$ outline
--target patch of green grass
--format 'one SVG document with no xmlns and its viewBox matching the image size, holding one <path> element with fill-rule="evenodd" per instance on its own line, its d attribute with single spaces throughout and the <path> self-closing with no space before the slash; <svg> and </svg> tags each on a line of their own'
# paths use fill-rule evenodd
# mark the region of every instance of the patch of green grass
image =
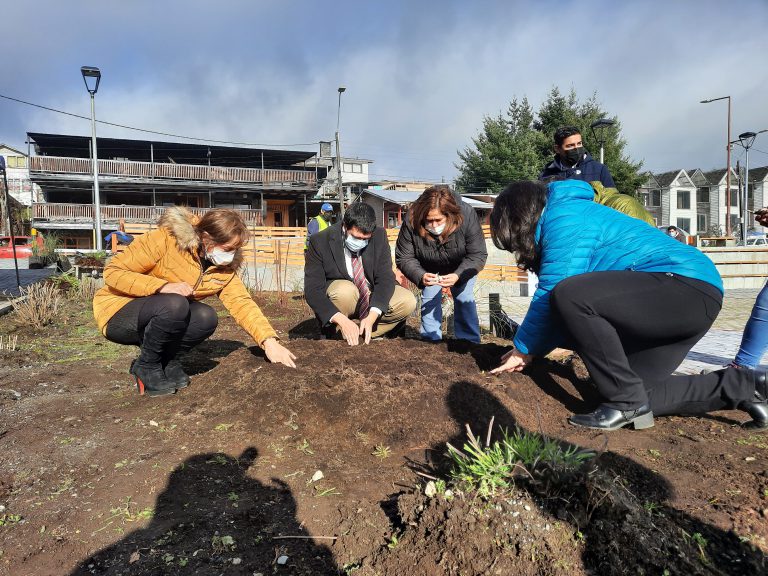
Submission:
<svg viewBox="0 0 768 576">
<path fill-rule="evenodd" d="M 230 428 L 235 425 L 232 423 L 221 423 L 217 425 L 216 425 L 214 429 L 215 431 L 224 432 L 228 432 Z"/>
<path fill-rule="evenodd" d="M 767 436 L 750 435 L 745 438 L 741 438 L 736 441 L 737 445 L 742 445 L 764 449 L 768 449 L 768 441 L 766 440 Z"/>
<path fill-rule="evenodd" d="M 502 428 L 502 439 L 490 445 L 490 425 L 485 446 L 473 434 L 467 425 L 468 440 L 461 451 L 448 443 L 448 454 L 453 463 L 451 476 L 454 480 L 466 483 L 484 497 L 494 494 L 497 489 L 511 487 L 514 483 L 515 477 L 522 475 L 530 476 L 539 469 L 546 468 L 553 470 L 573 470 L 594 456 L 593 452 L 573 446 L 565 448 L 556 441 L 541 435 L 517 429 L 510 433 Z"/>
</svg>

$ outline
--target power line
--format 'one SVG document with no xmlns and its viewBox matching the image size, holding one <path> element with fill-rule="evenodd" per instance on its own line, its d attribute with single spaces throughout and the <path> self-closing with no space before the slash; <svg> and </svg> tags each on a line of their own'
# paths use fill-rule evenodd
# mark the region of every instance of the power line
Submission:
<svg viewBox="0 0 768 576">
<path fill-rule="evenodd" d="M 221 144 L 228 144 L 252 147 L 282 147 L 315 146 L 319 142 L 287 144 L 270 144 L 229 141 L 193 137 L 140 128 L 101 120 L 95 122 L 105 125 L 146 133 L 159 135 L 182 139 Z M 91 118 L 77 114 L 29 102 L 23 100 L 0 94 L 0 98 L 57 113 L 73 117 L 90 121 Z"/>
</svg>

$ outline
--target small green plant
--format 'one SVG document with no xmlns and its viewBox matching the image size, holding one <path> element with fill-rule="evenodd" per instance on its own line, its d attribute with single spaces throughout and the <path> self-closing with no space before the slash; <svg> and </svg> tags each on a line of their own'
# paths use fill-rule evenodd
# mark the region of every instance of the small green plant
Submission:
<svg viewBox="0 0 768 576">
<path fill-rule="evenodd" d="M 447 488 L 445 480 L 441 479 L 439 479 L 435 481 L 435 489 L 437 494 L 443 494 L 446 492 L 446 488 Z"/>
<path fill-rule="evenodd" d="M 559 443 L 545 436 L 517 429 L 510 433 L 502 428 L 502 440 L 489 444 L 493 420 L 488 429 L 485 447 L 474 435 L 467 424 L 468 441 L 464 444 L 463 451 L 448 444 L 448 454 L 453 462 L 452 477 L 456 480 L 465 482 L 477 490 L 482 497 L 491 496 L 498 488 L 507 488 L 514 484 L 514 478 L 522 474 L 530 476 L 540 468 L 563 470 L 574 470 L 587 460 L 593 457 L 595 453 L 572 446 L 565 448 Z"/>
<path fill-rule="evenodd" d="M 661 457 L 661 453 L 659 450 L 655 449 L 649 449 L 648 451 L 649 455 L 653 457 L 653 458 L 657 458 Z"/>
<path fill-rule="evenodd" d="M 378 444 L 380 445 L 376 445 L 372 454 L 376 457 L 382 460 L 391 456 L 392 452 L 389 446 L 386 446 L 382 444 Z"/>
<path fill-rule="evenodd" d="M 236 502 L 239 500 L 239 496 L 238 494 L 234 492 L 230 492 L 227 496 L 228 500 L 233 501 L 231 502 Z"/>
<path fill-rule="evenodd" d="M 121 518 L 125 522 L 134 522 L 142 520 L 151 519 L 154 514 L 153 508 L 149 507 L 136 510 L 134 504 L 130 496 L 125 499 L 125 502 L 115 507 L 110 509 L 111 517 L 110 515 L 109 520 L 116 518 Z"/>
<path fill-rule="evenodd" d="M 230 423 L 221 423 L 217 425 L 216 425 L 214 429 L 215 431 L 224 432 L 228 432 L 229 430 L 234 424 Z"/>
<path fill-rule="evenodd" d="M 5 526 L 10 526 L 18 523 L 22 520 L 22 516 L 17 514 L 2 514 L 0 517 L 0 527 Z"/>
<path fill-rule="evenodd" d="M 232 537 L 228 535 L 222 536 L 216 534 L 212 537 L 211 546 L 214 551 L 218 553 L 230 551 L 234 550 L 236 546 L 235 541 Z"/>
<path fill-rule="evenodd" d="M 309 443 L 307 439 L 303 439 L 301 443 L 297 444 L 296 449 L 301 452 L 308 455 L 312 455 L 315 453 L 314 452 L 311 448 Z"/>
<path fill-rule="evenodd" d="M 390 549 L 395 549 L 399 542 L 399 538 L 397 534 L 393 533 L 391 537 L 389 542 L 387 544 L 387 548 Z"/>
<path fill-rule="evenodd" d="M 646 501 L 643 506 L 646 511 L 651 515 L 655 514 L 659 514 L 660 505 L 658 503 L 650 501 Z"/>
<path fill-rule="evenodd" d="M 697 548 L 699 552 L 700 558 L 703 562 L 707 563 L 707 557 L 705 551 L 708 542 L 701 533 L 697 532 L 690 534 L 684 530 L 681 529 L 682 535 L 685 542 L 694 544 Z"/>
</svg>

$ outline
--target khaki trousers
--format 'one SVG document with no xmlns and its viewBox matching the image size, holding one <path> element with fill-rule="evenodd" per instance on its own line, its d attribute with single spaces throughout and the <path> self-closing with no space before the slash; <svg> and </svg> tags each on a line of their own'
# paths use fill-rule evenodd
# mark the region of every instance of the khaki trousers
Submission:
<svg viewBox="0 0 768 576">
<path fill-rule="evenodd" d="M 415 296 L 408 290 L 396 284 L 395 290 L 388 306 L 374 326 L 372 337 L 380 337 L 392 330 L 415 310 L 417 302 Z M 350 318 L 357 318 L 356 310 L 360 296 L 358 289 L 352 281 L 344 280 L 335 280 L 327 288 L 327 295 L 340 312 Z"/>
</svg>

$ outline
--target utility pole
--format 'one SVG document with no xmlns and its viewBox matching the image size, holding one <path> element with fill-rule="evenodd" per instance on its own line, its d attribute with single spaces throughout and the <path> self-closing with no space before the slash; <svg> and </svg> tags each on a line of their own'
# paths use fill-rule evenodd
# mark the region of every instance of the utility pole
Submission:
<svg viewBox="0 0 768 576">
<path fill-rule="evenodd" d="M 344 87 L 338 87 L 338 94 L 337 123 L 337 129 L 335 134 L 336 150 L 337 187 L 338 196 L 340 205 L 340 217 L 343 221 L 345 211 L 344 202 L 343 184 L 342 179 L 342 167 L 340 151 L 339 138 L 340 105 L 341 99 L 341 94 L 347 89 Z"/>
</svg>

